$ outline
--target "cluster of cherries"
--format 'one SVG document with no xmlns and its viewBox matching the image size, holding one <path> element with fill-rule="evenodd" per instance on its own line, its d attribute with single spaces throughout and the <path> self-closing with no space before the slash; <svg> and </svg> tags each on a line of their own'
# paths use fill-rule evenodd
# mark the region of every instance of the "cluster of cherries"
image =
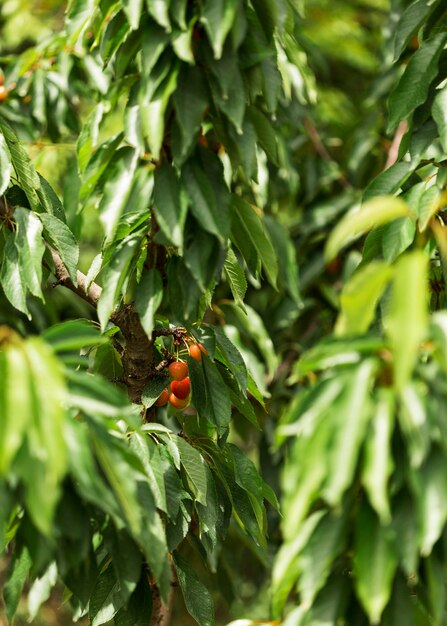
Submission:
<svg viewBox="0 0 447 626">
<path fill-rule="evenodd" d="M 174 408 L 179 409 L 185 408 L 190 403 L 190 379 L 188 375 L 188 366 L 186 362 L 178 360 L 171 363 L 168 367 L 169 373 L 172 379 L 170 386 L 170 391 L 168 388 L 164 389 L 156 401 L 154 405 L 160 407 L 165 405 L 169 402 Z M 207 354 L 206 349 L 200 344 L 191 344 L 188 348 L 190 357 L 197 361 L 201 361 L 202 353 Z"/>
</svg>

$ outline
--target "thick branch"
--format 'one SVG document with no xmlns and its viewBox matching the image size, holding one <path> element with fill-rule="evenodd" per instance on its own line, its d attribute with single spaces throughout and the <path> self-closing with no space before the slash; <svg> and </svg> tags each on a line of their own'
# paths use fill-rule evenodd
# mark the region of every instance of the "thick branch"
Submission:
<svg viewBox="0 0 447 626">
<path fill-rule="evenodd" d="M 74 285 L 62 260 L 58 253 L 49 246 L 55 268 L 54 272 L 57 280 L 57 284 L 63 285 L 75 293 L 96 308 L 102 290 L 101 287 L 94 282 L 93 281 L 87 290 L 87 277 L 81 272 L 77 270 L 77 285 Z"/>
</svg>

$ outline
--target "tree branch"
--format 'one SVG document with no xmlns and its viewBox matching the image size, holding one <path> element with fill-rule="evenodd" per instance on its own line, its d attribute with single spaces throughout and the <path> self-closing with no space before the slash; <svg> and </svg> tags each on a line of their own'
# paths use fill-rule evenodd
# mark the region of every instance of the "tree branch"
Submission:
<svg viewBox="0 0 447 626">
<path fill-rule="evenodd" d="M 87 278 L 83 273 L 78 270 L 77 273 L 77 286 L 73 283 L 65 266 L 59 254 L 48 245 L 52 257 L 55 268 L 54 271 L 57 281 L 56 285 L 61 285 L 68 288 L 86 301 L 92 306 L 96 308 L 100 296 L 103 289 L 93 281 L 87 290 Z"/>
</svg>

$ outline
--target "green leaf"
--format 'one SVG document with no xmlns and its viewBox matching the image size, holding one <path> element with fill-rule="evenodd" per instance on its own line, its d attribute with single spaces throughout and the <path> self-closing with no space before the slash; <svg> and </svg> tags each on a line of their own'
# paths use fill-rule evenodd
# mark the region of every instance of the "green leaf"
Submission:
<svg viewBox="0 0 447 626">
<path fill-rule="evenodd" d="M 393 578 L 396 570 L 397 560 L 393 545 L 393 536 L 390 527 L 381 526 L 377 517 L 367 506 L 363 505 L 357 517 L 354 559 L 354 583 L 358 597 L 372 624 L 379 624 L 382 613 L 391 595 Z"/>
<path fill-rule="evenodd" d="M 385 330 L 390 339 L 394 357 L 393 364 L 395 385 L 398 390 L 402 390 L 410 376 L 416 362 L 419 346 L 427 331 L 427 262 L 426 255 L 421 251 L 416 251 L 402 257 L 396 264 L 392 292 L 389 304 L 389 308 L 384 319 Z"/>
<path fill-rule="evenodd" d="M 182 138 L 180 156 L 180 160 L 188 155 L 191 147 L 196 140 L 204 113 L 208 105 L 208 96 L 206 88 L 206 84 L 202 73 L 197 66 L 184 65 L 179 74 L 176 91 L 174 93 L 173 98 L 176 116 L 180 129 Z"/>
<path fill-rule="evenodd" d="M 188 478 L 188 482 L 196 500 L 205 506 L 207 502 L 206 496 L 207 494 L 207 481 L 205 465 L 205 461 L 200 452 L 193 447 L 181 437 L 175 437 L 174 441 L 178 448 L 180 455 L 181 464 Z"/>
<path fill-rule="evenodd" d="M 148 408 L 152 406 L 158 398 L 164 389 L 168 388 L 169 380 L 165 377 L 157 377 L 150 380 L 142 392 L 141 401 L 144 407 Z"/>
<path fill-rule="evenodd" d="M 138 28 L 140 21 L 143 5 L 143 0 L 129 0 L 123 4 L 124 13 L 125 12 L 132 30 L 136 30 Z"/>
<path fill-rule="evenodd" d="M 117 530 L 112 526 L 106 531 L 105 542 L 105 546 L 110 553 L 112 558 L 112 564 L 115 571 L 118 587 L 118 592 L 123 602 L 127 602 L 137 585 L 140 578 L 142 563 L 142 555 L 139 548 L 134 541 L 129 535 L 125 529 Z"/>
<path fill-rule="evenodd" d="M 107 172 L 107 179 L 104 185 L 104 189 L 103 196 L 99 205 L 99 218 L 103 226 L 106 237 L 106 242 L 112 240 L 116 230 L 119 221 L 131 193 L 134 182 L 134 176 L 137 166 L 139 157 L 138 152 L 135 148 L 127 147 L 123 147 L 116 151 L 111 162 L 108 167 Z"/>
<path fill-rule="evenodd" d="M 47 601 L 50 596 L 51 591 L 57 583 L 57 567 L 55 562 L 52 562 L 46 570 L 44 574 L 35 580 L 28 594 L 28 620 L 31 622 L 35 620 L 42 604 Z"/>
<path fill-rule="evenodd" d="M 100 145 L 93 153 L 88 161 L 82 176 L 82 184 L 79 193 L 79 197 L 80 201 L 86 200 L 90 194 L 94 191 L 96 185 L 101 177 L 109 166 L 110 162 L 123 138 L 123 133 L 118 133 Z"/>
<path fill-rule="evenodd" d="M 420 469 L 417 479 L 417 485 L 418 489 L 417 498 L 417 505 L 421 521 L 421 532 L 420 547 L 422 556 L 428 556 L 432 551 L 434 545 L 441 535 L 447 520 L 447 503 L 444 496 L 447 485 L 447 471 L 444 454 L 435 448 L 431 450 L 430 454 L 425 462 Z"/>
<path fill-rule="evenodd" d="M 197 622 L 201 626 L 214 626 L 214 607 L 212 597 L 209 591 L 199 579 L 187 560 L 182 557 L 177 551 L 173 551 L 173 560 L 177 576 L 184 599 L 187 611 Z"/>
<path fill-rule="evenodd" d="M 83 411 L 87 414 L 93 416 L 98 415 L 110 417 L 121 418 L 132 415 L 132 408 L 127 398 L 121 390 L 101 377 L 86 372 L 67 370 L 66 374 L 69 384 L 69 404 Z"/>
<path fill-rule="evenodd" d="M 363 201 L 365 202 L 376 196 L 384 196 L 387 194 L 392 194 L 399 190 L 403 184 L 410 176 L 419 164 L 412 161 L 398 161 L 382 172 L 369 183 L 363 195 Z"/>
<path fill-rule="evenodd" d="M 9 185 L 12 167 L 11 159 L 7 145 L 4 136 L 0 134 L 0 197 L 4 194 Z"/>
<path fill-rule="evenodd" d="M 388 490 L 388 482 L 394 466 L 391 448 L 391 441 L 394 425 L 394 400 L 392 390 L 384 388 L 378 390 L 374 414 L 371 420 L 371 431 L 366 440 L 362 481 L 368 495 L 369 500 L 383 524 L 388 524 L 391 520 Z"/>
<path fill-rule="evenodd" d="M 12 129 L 2 116 L 0 116 L 0 130 L 3 134 L 11 158 L 12 164 L 14 168 L 21 187 L 26 194 L 32 209 L 38 212 L 42 209 L 40 203 L 36 190 L 41 188 L 39 177 L 36 172 L 26 151 L 20 142 Z"/>
<path fill-rule="evenodd" d="M 422 43 L 420 47 L 412 56 L 399 82 L 390 94 L 388 103 L 389 115 L 388 130 L 393 130 L 401 120 L 407 119 L 414 110 L 426 100 L 429 88 L 438 71 L 438 61 L 447 40 L 447 32 L 441 32 L 436 34 L 430 39 Z"/>
<path fill-rule="evenodd" d="M 233 212 L 232 235 L 238 248 L 243 252 L 237 242 L 242 238 L 248 238 L 255 248 L 268 279 L 272 286 L 276 289 L 277 283 L 278 267 L 276 255 L 272 244 L 267 234 L 261 219 L 255 208 L 239 196 L 233 194 L 232 198 L 233 202 Z"/>
<path fill-rule="evenodd" d="M 398 59 L 411 39 L 417 32 L 427 19 L 439 3 L 439 0 L 428 3 L 427 0 L 416 0 L 407 7 L 398 21 L 394 39 L 394 60 Z"/>
<path fill-rule="evenodd" d="M 214 57 L 218 60 L 222 55 L 223 47 L 226 39 L 231 30 L 236 14 L 238 4 L 236 0 L 208 0 L 202 10 L 202 19 L 214 52 Z"/>
<path fill-rule="evenodd" d="M 135 302 L 135 307 L 140 317 L 141 324 L 148 337 L 151 338 L 154 327 L 155 314 L 161 303 L 163 298 L 163 288 L 161 274 L 155 269 L 150 269 L 144 272 L 136 291 Z"/>
<path fill-rule="evenodd" d="M 18 555 L 16 552 L 13 557 L 7 574 L 7 578 L 3 588 L 3 597 L 5 604 L 5 610 L 9 625 L 12 625 L 13 619 L 18 606 L 21 594 L 29 573 L 30 568 L 32 564 L 32 560 L 27 549 L 23 548 Z"/>
<path fill-rule="evenodd" d="M 125 240 L 116 248 L 104 270 L 103 280 L 104 286 L 98 302 L 98 317 L 101 325 L 101 329 L 104 330 L 115 307 L 119 301 L 121 294 L 121 290 L 126 279 L 128 270 L 132 260 L 138 252 L 140 243 L 139 239 L 131 236 Z"/>
<path fill-rule="evenodd" d="M 164 27 L 166 31 L 171 32 L 171 26 L 169 16 L 169 8 L 170 0 L 146 0 L 147 9 L 149 13 L 160 26 Z"/>
<path fill-rule="evenodd" d="M 99 626 L 111 620 L 123 603 L 118 590 L 118 582 L 111 563 L 107 568 L 100 573 L 97 580 L 90 599 L 89 608 L 89 617 L 91 626 Z"/>
<path fill-rule="evenodd" d="M 26 209 L 19 207 L 14 212 L 17 230 L 16 231 L 15 244 L 17 248 L 19 256 L 19 268 L 27 288 L 32 294 L 43 299 L 43 294 L 41 289 L 42 273 L 42 259 L 45 248 L 42 236 L 42 225 L 37 215 Z"/>
<path fill-rule="evenodd" d="M 424 232 L 429 224 L 431 219 L 438 211 L 444 203 L 443 195 L 440 189 L 435 184 L 424 191 L 419 200 L 419 211 L 418 228 L 419 232 Z"/>
<path fill-rule="evenodd" d="M 107 337 L 101 335 L 97 326 L 92 322 L 82 319 L 77 320 L 70 320 L 59 323 L 49 327 L 42 333 L 42 337 L 49 343 L 54 351 L 60 353 L 92 347 L 108 342 Z"/>
<path fill-rule="evenodd" d="M 39 218 L 43 226 L 43 232 L 46 239 L 54 248 L 59 254 L 66 268 L 73 283 L 77 285 L 77 268 L 79 257 L 79 249 L 78 244 L 73 234 L 67 225 L 55 216 L 48 213 L 40 213 Z"/>
<path fill-rule="evenodd" d="M 247 113 L 248 117 L 253 124 L 255 128 L 258 141 L 270 161 L 275 165 L 279 165 L 278 158 L 278 143 L 277 134 L 270 120 L 256 107 L 253 106 L 248 109 Z"/>
<path fill-rule="evenodd" d="M 382 241 L 382 249 L 384 258 L 388 263 L 392 262 L 413 243 L 416 231 L 416 225 L 414 219 L 407 217 L 401 217 L 380 228 L 380 234 Z"/>
<path fill-rule="evenodd" d="M 368 424 L 371 418 L 371 410 L 369 395 L 372 379 L 376 370 L 376 363 L 372 358 L 363 361 L 358 367 L 351 369 L 344 391 L 333 404 L 333 413 L 331 417 L 334 429 L 333 440 L 329 451 L 327 479 L 324 489 L 325 498 L 334 506 L 339 505 L 346 489 L 352 483 L 361 447 L 367 433 Z"/>
<path fill-rule="evenodd" d="M 157 94 L 155 97 L 153 92 L 155 88 L 154 84 L 148 79 L 145 84 L 146 89 L 139 92 L 140 98 L 140 120 L 144 136 L 146 139 L 152 156 L 155 160 L 159 159 L 165 133 L 165 123 L 164 116 L 172 95 L 176 90 L 178 75 L 178 66 L 168 68 L 168 76 L 163 85 L 157 89 Z"/>
<path fill-rule="evenodd" d="M 370 199 L 354 212 L 348 212 L 338 223 L 331 233 L 325 247 L 325 257 L 327 263 L 335 258 L 342 249 L 369 231 L 402 216 L 408 216 L 410 211 L 408 205 L 400 199 L 386 196 Z"/>
<path fill-rule="evenodd" d="M 340 296 L 340 314 L 336 326 L 336 336 L 364 334 L 369 328 L 373 320 L 377 304 L 393 274 L 393 269 L 385 263 L 378 261 L 373 261 L 355 272 L 344 286 Z"/>
<path fill-rule="evenodd" d="M 229 425 L 231 417 L 231 406 L 229 393 L 215 364 L 211 362 L 209 358 L 203 356 L 202 364 L 206 389 L 206 407 L 204 416 L 209 422 L 215 426 L 219 434 L 223 433 Z"/>
<path fill-rule="evenodd" d="M 243 300 L 247 289 L 247 282 L 244 271 L 241 266 L 232 248 L 229 246 L 224 266 L 225 274 L 227 279 L 236 304 L 245 312 L 246 311 Z"/>
<path fill-rule="evenodd" d="M 440 139 L 444 153 L 447 153 L 447 85 L 444 85 L 444 87 L 438 91 L 433 103 L 432 110 L 433 119 L 436 121 Z"/>
<path fill-rule="evenodd" d="M 183 245 L 183 231 L 186 218 L 187 208 L 186 204 L 182 199 L 182 193 L 179 181 L 174 169 L 167 161 L 163 161 L 161 167 L 157 168 L 154 175 L 154 192 L 155 212 L 157 221 L 164 235 L 176 246 L 182 249 Z"/>
<path fill-rule="evenodd" d="M 217 237 L 222 242 L 226 241 L 228 233 L 228 213 L 225 206 L 221 205 L 221 196 L 216 194 L 217 189 L 213 185 L 206 172 L 195 159 L 190 159 L 184 166 L 182 170 L 182 179 L 191 201 L 190 207 L 191 211 L 203 229 Z"/>
<path fill-rule="evenodd" d="M 269 40 L 272 39 L 276 26 L 279 22 L 278 15 L 278 6 L 276 0 L 253 0 L 253 6 L 257 14 L 260 23 L 263 29 L 265 34 Z"/>
<path fill-rule="evenodd" d="M 99 133 L 99 127 L 104 115 L 104 104 L 101 102 L 93 109 L 80 131 L 76 145 L 79 173 L 83 174 L 94 149 L 97 146 Z"/>
<path fill-rule="evenodd" d="M 221 328 L 215 326 L 214 331 L 217 344 L 221 354 L 224 358 L 224 364 L 227 366 L 234 376 L 242 393 L 246 395 L 248 384 L 248 375 L 245 363 L 239 351 L 236 347 L 225 334 Z"/>
<path fill-rule="evenodd" d="M 25 314 L 30 319 L 31 317 L 27 305 L 27 286 L 20 270 L 18 249 L 15 244 L 15 234 L 9 231 L 5 231 L 4 234 L 6 241 L 3 251 L 3 256 L 0 277 L 0 282 L 6 297 L 15 308 Z"/>
</svg>

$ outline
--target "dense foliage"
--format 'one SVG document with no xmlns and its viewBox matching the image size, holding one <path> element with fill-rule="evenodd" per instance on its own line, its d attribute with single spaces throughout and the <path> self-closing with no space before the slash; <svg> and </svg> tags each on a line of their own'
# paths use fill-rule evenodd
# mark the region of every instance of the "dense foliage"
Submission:
<svg viewBox="0 0 447 626">
<path fill-rule="evenodd" d="M 46 26 L 18 0 L 0 14 L 4 38 L 0 92 L 0 323 L 0 545 L 8 564 L 3 593 L 6 616 L 11 623 L 25 588 L 31 621 L 56 584 L 62 583 L 75 620 L 86 617 L 93 626 L 113 620 L 117 626 L 169 623 L 175 591 L 180 589 L 187 612 L 202 626 L 210 625 L 229 621 L 221 600 L 233 603 L 232 615 L 244 626 L 270 618 L 287 626 L 444 624 L 447 442 L 443 411 L 447 394 L 447 314 L 444 309 L 447 250 L 444 220 L 447 149 L 447 10 L 441 0 L 337 1 L 337 16 L 328 0 L 92 0 L 52 1 Z M 188 623 L 180 607 L 171 622 Z"/>
</svg>

